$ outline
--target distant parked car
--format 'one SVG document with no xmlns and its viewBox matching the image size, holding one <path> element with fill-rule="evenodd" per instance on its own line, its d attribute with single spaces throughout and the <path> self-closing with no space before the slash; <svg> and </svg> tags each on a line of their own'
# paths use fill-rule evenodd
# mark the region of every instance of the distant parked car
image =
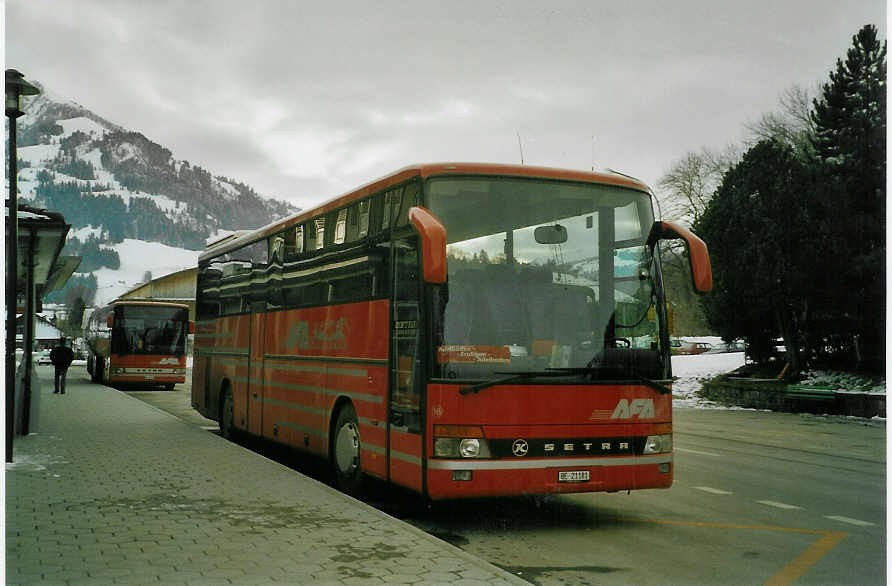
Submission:
<svg viewBox="0 0 892 586">
<path fill-rule="evenodd" d="M 742 352 L 746 350 L 745 341 L 740 338 L 729 343 L 721 342 L 713 346 L 711 350 L 707 353 L 713 354 L 717 353 Z"/>
<path fill-rule="evenodd" d="M 690 342 L 682 340 L 671 340 L 671 353 L 675 355 L 696 355 L 705 353 L 712 350 L 712 345 L 706 342 Z"/>
<path fill-rule="evenodd" d="M 49 349 L 45 349 L 37 352 L 37 356 L 36 360 L 38 365 L 51 365 L 52 363 L 50 356 L 51 350 Z"/>
</svg>

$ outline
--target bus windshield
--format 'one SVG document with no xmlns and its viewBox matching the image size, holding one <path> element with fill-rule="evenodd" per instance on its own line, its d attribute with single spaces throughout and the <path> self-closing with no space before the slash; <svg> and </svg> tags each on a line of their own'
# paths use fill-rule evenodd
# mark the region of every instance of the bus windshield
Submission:
<svg viewBox="0 0 892 586">
<path fill-rule="evenodd" d="M 186 326 L 188 322 L 188 309 L 173 307 L 157 307 L 134 305 L 116 307 L 112 339 L 112 354 L 154 354 L 181 355 L 185 354 L 186 334 Z"/>
<path fill-rule="evenodd" d="M 668 373 L 660 341 L 655 264 L 644 242 L 654 219 L 649 194 L 631 189 L 606 185 L 505 177 L 431 178 L 427 186 L 428 206 L 444 225 L 447 233 L 448 290 L 437 330 L 434 378 L 485 380 L 507 373 L 566 369 L 593 372 L 603 366 L 638 377 L 665 378 Z"/>
</svg>

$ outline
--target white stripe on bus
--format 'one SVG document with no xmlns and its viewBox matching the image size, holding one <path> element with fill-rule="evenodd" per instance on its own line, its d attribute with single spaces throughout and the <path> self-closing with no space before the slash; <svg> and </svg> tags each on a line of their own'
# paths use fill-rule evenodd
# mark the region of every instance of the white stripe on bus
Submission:
<svg viewBox="0 0 892 586">
<path fill-rule="evenodd" d="M 668 463 L 672 462 L 672 455 L 657 455 L 651 456 L 611 458 L 547 459 L 488 460 L 478 459 L 454 460 L 445 460 L 429 459 L 428 464 L 428 469 L 447 470 L 506 470 L 543 469 L 561 467 L 607 467 L 648 465 Z"/>
</svg>

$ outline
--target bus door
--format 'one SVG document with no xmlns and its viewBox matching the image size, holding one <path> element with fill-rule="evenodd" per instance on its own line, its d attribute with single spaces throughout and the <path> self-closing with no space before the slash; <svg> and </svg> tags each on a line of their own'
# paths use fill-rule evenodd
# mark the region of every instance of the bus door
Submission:
<svg viewBox="0 0 892 586">
<path fill-rule="evenodd" d="M 419 343 L 422 330 L 422 313 L 420 309 L 420 277 L 418 243 L 417 238 L 394 241 L 392 248 L 393 301 L 391 315 L 391 371 L 388 428 L 388 461 L 390 481 L 422 492 L 423 419 L 422 414 L 420 352 Z"/>
<path fill-rule="evenodd" d="M 264 375 L 264 339 L 266 320 L 266 302 L 252 302 L 250 315 L 248 393 L 247 409 L 248 423 L 248 432 L 262 436 L 262 421 L 264 393 L 263 385 Z"/>
</svg>

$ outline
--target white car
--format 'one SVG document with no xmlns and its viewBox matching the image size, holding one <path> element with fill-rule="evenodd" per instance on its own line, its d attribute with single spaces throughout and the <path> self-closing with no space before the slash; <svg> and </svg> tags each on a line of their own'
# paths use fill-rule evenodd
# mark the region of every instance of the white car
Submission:
<svg viewBox="0 0 892 586">
<path fill-rule="evenodd" d="M 45 349 L 37 352 L 36 357 L 36 361 L 38 365 L 50 365 L 52 364 L 50 356 L 51 350 Z"/>
</svg>

